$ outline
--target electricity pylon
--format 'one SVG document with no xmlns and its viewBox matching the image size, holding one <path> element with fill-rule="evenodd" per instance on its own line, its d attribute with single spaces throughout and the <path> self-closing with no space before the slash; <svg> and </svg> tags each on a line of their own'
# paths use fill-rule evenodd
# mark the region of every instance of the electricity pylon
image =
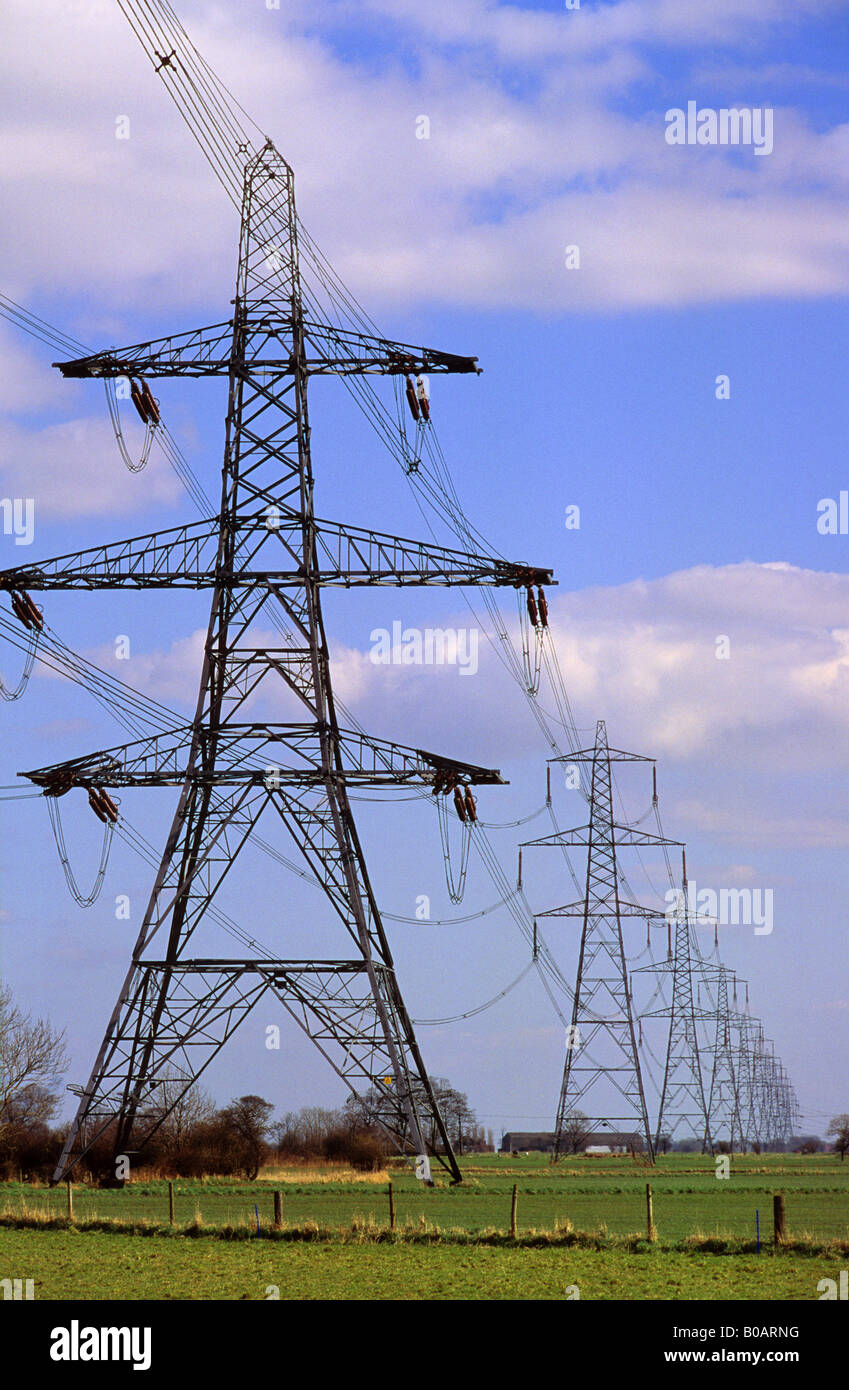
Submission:
<svg viewBox="0 0 849 1390">
<path fill-rule="evenodd" d="M 191 725 L 25 774 L 50 797 L 83 787 L 102 813 L 105 788 L 178 785 L 179 802 L 128 970 L 52 1181 L 62 1180 L 107 1129 L 114 1135 L 114 1155 L 139 1151 L 265 993 L 276 996 L 351 1089 L 390 1088 L 395 1103 L 382 1122 L 402 1150 L 434 1154 L 457 1182 L 461 1175 L 401 994 L 349 801 L 351 787 L 417 786 L 437 788 L 502 782 L 498 772 L 370 737 L 338 726 L 320 598 L 325 586 L 495 584 L 517 587 L 554 582 L 549 572 L 315 518 L 306 386 L 315 374 L 477 372 L 475 360 L 309 322 L 303 313 L 293 172 L 270 141 L 245 163 L 235 308 L 226 323 L 58 364 L 66 378 L 130 378 L 142 391 L 149 378 L 226 376 L 229 386 L 220 513 L 207 520 L 6 571 L 0 586 L 15 593 L 53 589 L 211 588 L 212 600 L 196 713 Z M 354 948 L 346 959 L 220 958 L 185 953 L 224 880 L 268 806 L 279 816 L 331 903 Z M 298 722 L 249 722 L 243 706 L 265 684 L 282 682 L 302 711 Z M 284 636 L 277 647 L 256 641 L 255 625 L 275 618 Z M 155 1094 L 167 1076 L 167 1106 Z M 283 920 L 273 926 L 281 945 L 287 929 Z"/>
<path fill-rule="evenodd" d="M 784 1144 L 791 1139 L 799 1123 L 798 1102 L 783 1063 L 775 1056 L 774 1043 L 764 1036 L 762 1023 L 758 1022 L 749 1032 L 748 1045 L 752 1079 L 753 1134 L 765 1146 Z"/>
<path fill-rule="evenodd" d="M 707 1108 L 710 1133 L 715 1143 L 727 1135 L 731 1153 L 746 1146 L 741 1101 L 741 1086 L 733 1037 L 733 1020 L 728 991 L 728 976 L 732 973 L 725 965 L 703 962 L 701 968 L 702 978 L 714 994 L 715 1006 L 712 1016 L 714 1026 L 712 1040 L 704 1050 L 711 1058 Z M 710 1012 L 703 1015 L 707 1021 L 711 1018 Z"/>
<path fill-rule="evenodd" d="M 671 976 L 671 998 L 669 1004 L 644 1016 L 669 1019 L 666 1054 L 659 1104 L 656 1135 L 658 1144 L 662 1133 L 667 1134 L 671 1140 L 681 1123 L 687 1124 L 701 1143 L 703 1151 L 713 1152 L 708 1103 L 706 1099 L 697 1027 L 711 1015 L 696 1004 L 693 984 L 697 954 L 692 938 L 692 919 L 688 906 L 686 867 L 684 867 L 682 889 L 677 893 L 677 904 L 666 913 L 670 923 L 674 922 L 674 946 L 667 962 L 646 967 L 646 971 L 660 977 Z"/>
<path fill-rule="evenodd" d="M 650 758 L 609 748 L 605 720 L 598 720 L 594 747 L 552 761 L 591 764 L 590 824 L 531 841 L 524 847 L 578 845 L 587 847 L 586 887 L 584 899 L 536 915 L 581 918 L 582 926 L 573 1008 L 557 1115 L 552 1161 L 559 1158 L 570 1113 L 590 1094 L 596 1102 L 602 1082 L 618 1107 L 620 1096 L 625 1105 L 624 1113 L 612 1113 L 607 1100 L 586 1119 L 589 1127 L 619 1128 L 623 1124 L 638 1124 L 649 1159 L 653 1161 L 655 1149 L 649 1121 L 636 1036 L 628 964 L 623 935 L 623 918 L 663 918 L 663 912 L 622 900 L 620 896 L 620 872 L 616 850 L 626 846 L 670 845 L 678 843 L 614 821 L 611 765 L 615 762 L 652 762 Z M 594 1060 L 590 1051 L 596 1044 L 606 1048 L 605 1060 Z"/>
<path fill-rule="evenodd" d="M 739 1035 L 740 1070 L 745 1079 L 743 1114 L 746 1131 L 750 1144 L 757 1143 L 766 1148 L 777 1141 L 785 1141 L 791 1137 L 796 1119 L 795 1097 L 783 1066 L 775 1057 L 772 1043 L 765 1038 L 762 1021 L 741 1013 L 736 1019 Z"/>
</svg>

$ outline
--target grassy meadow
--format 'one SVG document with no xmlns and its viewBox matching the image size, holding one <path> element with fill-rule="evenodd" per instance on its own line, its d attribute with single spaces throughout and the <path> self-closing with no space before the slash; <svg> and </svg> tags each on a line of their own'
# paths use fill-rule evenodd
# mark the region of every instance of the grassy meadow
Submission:
<svg viewBox="0 0 849 1390">
<path fill-rule="evenodd" d="M 435 1168 L 436 1188 L 426 1190 L 406 1165 L 367 1175 L 332 1165 L 267 1167 L 252 1184 L 228 1179 L 174 1180 L 175 1221 L 169 1226 L 168 1182 L 139 1175 L 121 1191 L 73 1185 L 73 1221 L 67 1222 L 67 1191 L 22 1183 L 0 1186 L 0 1277 L 34 1278 L 36 1299 L 570 1299 L 624 1299 L 817 1299 L 817 1282 L 849 1264 L 849 1166 L 833 1155 L 749 1155 L 732 1159 L 729 1179 L 717 1178 L 713 1159 L 697 1155 L 665 1156 L 651 1169 L 629 1158 L 574 1158 L 551 1167 L 543 1156 L 474 1155 L 463 1161 L 464 1183 L 452 1189 Z M 786 1194 L 787 1241 L 773 1248 L 772 1201 L 775 1192 Z M 651 1182 L 657 1240 L 647 1240 L 645 1183 Z M 283 1225 L 273 1227 L 273 1191 L 282 1192 Z M 509 1234 L 513 1185 L 517 1188 L 516 1237 Z M 389 1230 L 388 1181 L 394 1194 L 395 1230 Z"/>
</svg>

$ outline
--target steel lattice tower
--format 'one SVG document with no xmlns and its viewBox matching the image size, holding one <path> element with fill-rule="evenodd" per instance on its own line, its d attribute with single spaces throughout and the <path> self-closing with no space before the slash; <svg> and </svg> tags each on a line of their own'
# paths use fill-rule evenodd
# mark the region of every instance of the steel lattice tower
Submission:
<svg viewBox="0 0 849 1390">
<path fill-rule="evenodd" d="M 349 801 L 351 786 L 440 786 L 501 782 L 499 773 L 339 728 L 334 702 L 321 604 L 322 587 L 550 583 L 550 572 L 316 519 L 306 387 L 312 374 L 476 372 L 476 361 L 305 321 L 302 307 L 293 172 L 270 141 L 245 166 L 236 294 L 231 321 L 59 365 L 65 377 L 227 377 L 229 388 L 220 514 L 203 521 L 6 571 L 0 578 L 5 590 L 211 588 L 212 601 L 195 718 L 189 726 L 25 774 L 50 797 L 83 787 L 95 801 L 105 787 L 180 786 L 178 805 L 127 973 L 53 1178 L 60 1181 L 107 1129 L 114 1134 L 114 1153 L 138 1152 L 264 994 L 276 996 L 352 1091 L 388 1085 L 395 1100 L 384 1126 L 403 1151 L 434 1152 L 456 1182 L 461 1176 L 399 987 Z M 222 958 L 187 953 L 223 881 L 268 807 L 291 834 L 348 936 L 348 956 L 340 959 Z M 246 700 L 262 685 L 282 682 L 300 704 L 300 722 L 246 722 L 241 716 Z M 285 635 L 274 649 L 255 639 L 256 622 L 275 618 Z M 164 1076 L 179 1078 L 167 1110 L 156 1104 L 156 1089 Z M 282 945 L 285 921 L 273 925 Z"/>
<path fill-rule="evenodd" d="M 687 905 L 687 886 L 685 874 L 677 905 L 672 911 L 674 926 L 674 944 L 672 958 L 664 963 L 643 968 L 649 973 L 672 976 L 671 1004 L 644 1016 L 669 1018 L 669 1026 L 663 1079 L 658 1110 L 656 1141 L 658 1145 L 666 1118 L 673 1117 L 668 1133 L 670 1141 L 682 1121 L 688 1123 L 705 1151 L 714 1151 L 699 1048 L 698 1024 L 710 1015 L 697 1006 L 694 994 L 694 959 L 697 955 L 693 941 L 691 920 Z"/>
<path fill-rule="evenodd" d="M 645 1141 L 647 1155 L 653 1160 L 654 1148 L 643 1083 L 623 933 L 623 918 L 662 918 L 664 913 L 621 899 L 617 851 L 624 846 L 670 845 L 678 843 L 614 821 L 611 765 L 616 762 L 652 762 L 650 758 L 609 748 L 605 721 L 598 720 L 594 747 L 553 761 L 591 765 L 589 824 L 528 842 L 527 846 L 579 845 L 588 848 L 584 899 L 537 915 L 581 918 L 582 926 L 571 1023 L 557 1115 L 553 1160 L 559 1158 L 567 1116 L 585 1097 L 598 1092 L 602 1082 L 625 1102 L 624 1114 L 597 1110 L 587 1117 L 590 1124 L 608 1127 L 636 1123 Z M 590 1056 L 593 1045 L 602 1045 L 613 1060 L 596 1061 Z"/>
<path fill-rule="evenodd" d="M 795 1120 L 794 1097 L 784 1069 L 774 1056 L 773 1044 L 765 1038 L 761 1020 L 740 1014 L 738 1020 L 742 1069 L 746 1078 L 746 1095 L 745 1118 L 749 1142 L 768 1146 L 791 1137 Z"/>
<path fill-rule="evenodd" d="M 728 992 L 728 977 L 731 972 L 725 965 L 702 962 L 702 977 L 713 991 L 715 999 L 713 1040 L 705 1050 L 711 1058 L 709 1087 L 707 1105 L 710 1132 L 715 1143 L 727 1134 L 730 1151 L 746 1147 L 742 1113 L 740 1081 L 733 1039 L 733 1021 Z"/>
</svg>

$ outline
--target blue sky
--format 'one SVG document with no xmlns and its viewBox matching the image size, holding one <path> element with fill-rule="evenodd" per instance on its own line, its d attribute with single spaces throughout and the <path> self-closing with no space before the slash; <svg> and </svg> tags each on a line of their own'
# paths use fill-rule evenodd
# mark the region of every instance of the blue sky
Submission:
<svg viewBox="0 0 849 1390">
<path fill-rule="evenodd" d="M 433 381 L 433 411 L 458 489 L 475 524 L 501 553 L 555 568 L 552 622 L 578 725 L 588 732 L 605 716 L 613 743 L 658 757 L 665 832 L 688 843 L 689 872 L 701 884 L 773 887 L 776 925 L 770 936 L 728 927 L 722 958 L 750 980 L 751 999 L 795 1083 L 809 1131 L 849 1105 L 844 1085 L 849 1002 L 846 964 L 849 538 L 817 533 L 817 503 L 849 486 L 845 463 L 849 143 L 846 5 L 753 0 L 564 6 L 442 3 L 194 4 L 179 6 L 192 39 L 295 167 L 301 218 L 387 336 L 479 355 L 483 376 Z M 235 264 L 235 216 L 114 5 L 9 2 L 1 24 L 4 103 L 3 291 L 93 346 L 135 340 L 227 317 Z M 36 536 L 29 551 L 0 535 L 4 566 L 178 523 L 193 515 L 172 474 L 155 458 L 139 477 L 125 473 L 109 434 L 99 386 L 61 382 L 44 349 L 0 328 L 0 495 L 36 498 Z M 371 732 L 500 766 L 512 785 L 481 795 L 487 821 L 511 821 L 540 806 L 546 751 L 521 699 L 485 651 L 474 679 L 450 668 L 384 669 L 367 659 L 372 628 L 468 624 L 459 595 L 388 592 L 327 596 L 338 692 Z M 151 874 L 116 843 L 101 900 L 83 913 L 67 898 L 42 801 L 3 805 L 1 968 L 22 1004 L 69 1028 L 75 1081 L 87 1074 L 134 938 Z M 420 1033 L 429 1067 L 466 1090 L 483 1121 L 497 1131 L 552 1119 L 562 1063 L 563 1030 L 533 974 L 498 1006 L 470 1021 Z M 193 703 L 207 596 L 45 595 L 47 618 L 66 641 L 149 694 L 188 711 Z M 403 479 L 336 382 L 316 382 L 311 399 L 318 514 L 417 537 L 424 530 Z M 463 1013 L 517 976 L 527 951 L 510 919 L 496 913 L 464 927 L 392 926 L 402 986 L 414 1019 Z M 387 911 L 412 915 L 417 894 L 430 894 L 434 917 L 470 913 L 495 901 L 493 886 L 473 860 L 463 907 L 446 901 L 435 818 L 425 807 L 361 808 L 371 873 Z M 84 693 L 40 676 L 20 703 L 4 707 L 3 776 L 124 740 Z M 342 1100 L 332 1073 L 294 1036 L 271 1071 L 258 1012 L 208 1075 L 217 1099 L 257 1089 L 281 1110 Z M 664 112 L 692 101 L 775 109 L 774 152 L 668 146 Z M 162 382 L 163 415 L 213 496 L 220 469 L 224 388 Z M 251 858 L 238 903 L 263 919 L 305 896 L 298 926 L 281 926 L 280 953 L 315 924 L 309 892 Z M 99 837 L 81 798 L 63 803 L 75 862 L 95 867 Z M 132 817 L 157 846 L 165 840 L 171 793 L 134 792 Z M 541 852 L 525 883 L 537 910 L 570 896 Z M 574 968 L 574 929 L 560 923 L 548 935 L 567 976 Z M 632 773 L 622 784 L 629 814 L 642 814 L 649 789 Z M 511 875 L 519 832 L 491 832 Z M 117 893 L 135 904 L 131 923 L 114 920 Z M 114 661 L 115 635 L 131 636 L 131 661 Z M 20 656 L 3 648 L 0 669 L 11 680 Z M 581 269 L 564 268 L 567 244 L 581 246 Z M 731 637 L 731 660 L 715 660 L 717 635 Z M 581 529 L 566 531 L 565 508 L 581 507 Z M 131 139 L 115 140 L 115 119 L 129 114 Z M 561 823 L 580 821 L 559 788 Z M 415 139 L 417 116 L 431 119 L 430 140 Z M 730 399 L 716 400 L 717 375 L 729 375 Z"/>
</svg>

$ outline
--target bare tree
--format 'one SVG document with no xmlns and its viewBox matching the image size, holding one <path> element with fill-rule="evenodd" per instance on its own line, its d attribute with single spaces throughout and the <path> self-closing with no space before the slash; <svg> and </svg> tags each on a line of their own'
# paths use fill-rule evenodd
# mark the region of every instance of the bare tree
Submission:
<svg viewBox="0 0 849 1390">
<path fill-rule="evenodd" d="M 328 1136 L 350 1126 L 351 1113 L 317 1107 L 304 1107 L 297 1112 L 287 1112 L 281 1121 L 274 1122 L 270 1128 L 278 1153 L 298 1154 L 304 1157 L 318 1156 L 323 1152 Z"/>
<path fill-rule="evenodd" d="M 34 1122 L 43 1123 L 53 1112 L 59 1099 L 49 1088 L 57 1085 L 68 1064 L 64 1030 L 56 1032 L 46 1019 L 33 1019 L 14 1005 L 11 988 L 0 988 L 0 1136 L 11 1123 L 20 1123 L 23 1116 L 30 1116 Z"/>
<path fill-rule="evenodd" d="M 408 1139 L 408 1123 L 406 1114 L 392 1086 L 372 1086 L 365 1093 L 349 1096 L 345 1103 L 346 1112 L 353 1116 L 356 1122 L 364 1125 L 381 1124 L 401 1135 L 403 1139 Z M 451 1142 L 460 1152 L 475 1138 L 477 1130 L 476 1115 L 469 1105 L 466 1095 L 457 1091 L 445 1078 L 431 1077 L 431 1086 Z M 429 1101 L 422 1082 L 414 1079 L 411 1084 L 411 1096 L 420 1113 L 428 1111 Z M 436 1133 L 424 1133 L 424 1139 L 435 1146 Z"/>
<path fill-rule="evenodd" d="M 210 1120 L 216 1112 L 214 1101 L 197 1083 L 191 1085 L 181 1094 L 185 1081 L 174 1068 L 168 1068 L 163 1071 L 155 1091 L 155 1109 L 168 1112 L 157 1133 L 165 1153 L 172 1154 L 183 1148 L 195 1127 Z"/>
<path fill-rule="evenodd" d="M 590 1133 L 589 1123 L 586 1114 L 577 1110 L 570 1110 L 565 1114 L 562 1129 L 562 1143 L 565 1153 L 577 1153 L 581 1151 Z"/>
<path fill-rule="evenodd" d="M 833 1117 L 826 1132 L 827 1136 L 834 1136 L 834 1149 L 841 1154 L 841 1161 L 845 1160 L 846 1153 L 849 1152 L 849 1114 L 844 1113 Z"/>
</svg>

